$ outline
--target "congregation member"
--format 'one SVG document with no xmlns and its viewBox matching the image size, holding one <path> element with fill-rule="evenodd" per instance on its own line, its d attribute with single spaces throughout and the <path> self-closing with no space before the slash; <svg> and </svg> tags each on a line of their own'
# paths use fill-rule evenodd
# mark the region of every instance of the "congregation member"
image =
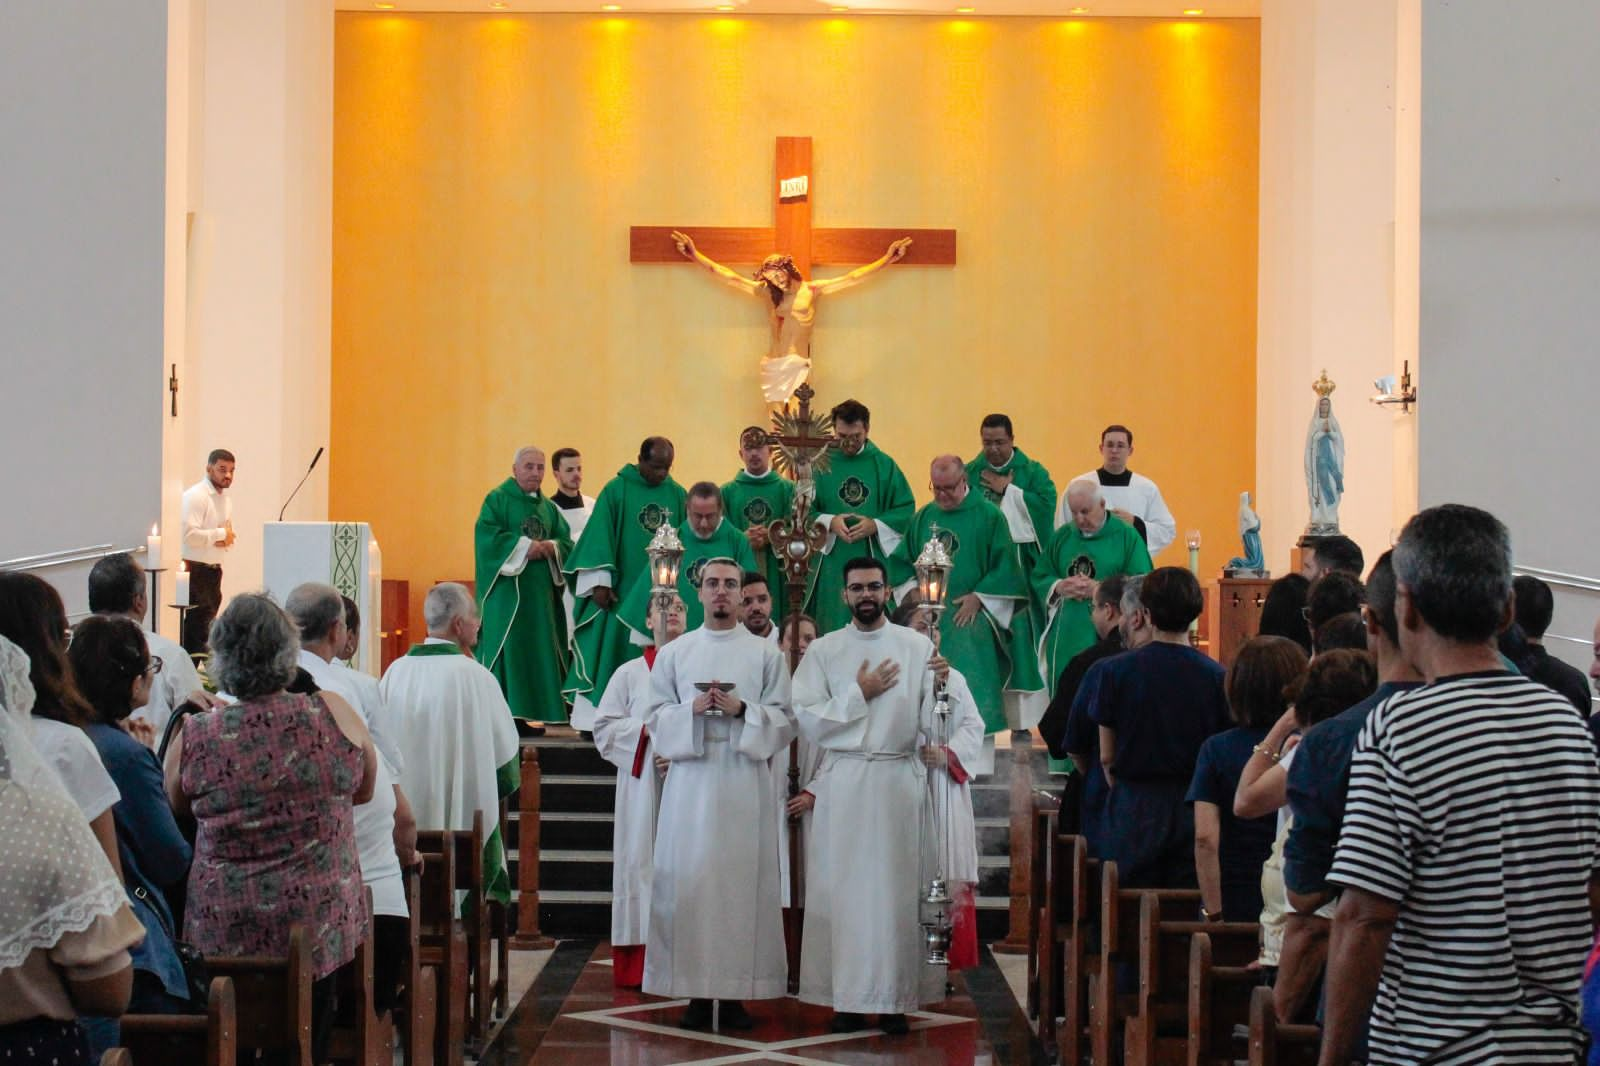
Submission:
<svg viewBox="0 0 1600 1066">
<path fill-rule="evenodd" d="M 740 621 L 752 634 L 776 644 L 780 638 L 778 622 L 773 618 L 774 598 L 767 576 L 758 571 L 747 571 L 742 575 L 740 592 L 741 598 Z"/>
<path fill-rule="evenodd" d="M 561 512 L 573 543 L 579 539 L 595 506 L 595 499 L 582 493 L 583 470 L 581 454 L 576 448 L 564 447 L 556 450 L 549 458 L 557 485 L 556 491 L 551 494 L 550 499 Z"/>
<path fill-rule="evenodd" d="M 705 618 L 699 593 L 703 571 L 712 559 L 731 558 L 739 565 L 742 574 L 756 569 L 757 563 L 748 541 L 724 516 L 722 496 L 717 486 L 708 480 L 693 483 L 688 493 L 686 506 L 687 518 L 677 529 L 684 551 L 679 561 L 677 591 L 686 608 L 686 629 L 698 629 Z M 638 648 L 652 640 L 646 616 L 653 590 L 653 577 L 647 569 L 636 577 L 631 588 L 626 592 L 618 613 L 631 632 L 631 641 Z"/>
<path fill-rule="evenodd" d="M 1278 578 L 1269 585 L 1260 613 L 1257 634 L 1261 636 L 1281 636 L 1295 641 L 1310 655 L 1312 648 L 1312 636 L 1306 615 L 1307 601 L 1311 583 L 1309 579 L 1297 573 Z"/>
<path fill-rule="evenodd" d="M 980 422 L 980 453 L 965 465 L 970 487 L 999 508 L 1007 521 L 1024 579 L 1030 583 L 1032 570 L 1055 528 L 1054 515 L 1057 499 L 1055 484 L 1045 467 L 1016 448 L 1012 420 L 1004 413 L 991 413 Z M 1029 596 L 1034 634 L 1042 632 L 1046 621 L 1044 606 L 1037 596 Z"/>
<path fill-rule="evenodd" d="M 727 520 L 745 535 L 758 564 L 754 569 L 765 577 L 774 607 L 768 617 L 782 619 L 787 611 L 787 588 L 783 561 L 771 547 L 769 530 L 770 524 L 792 514 L 795 482 L 778 475 L 772 467 L 770 447 L 766 444 L 766 433 L 761 427 L 752 425 L 742 431 L 737 445 L 742 467 L 732 480 L 722 485 L 720 491 Z"/>
<path fill-rule="evenodd" d="M 210 675 L 238 703 L 186 717 L 166 756 L 165 789 L 175 813 L 194 817 L 198 829 L 188 883 L 183 936 L 205 955 L 286 955 L 291 925 L 305 925 L 311 947 L 313 1060 L 323 1062 L 332 1025 L 337 971 L 353 960 L 358 945 L 369 933 L 351 805 L 372 799 L 377 755 L 361 717 L 340 697 L 327 691 L 305 696 L 285 691 L 296 675 L 299 643 L 294 621 L 265 594 L 247 594 L 233 598 L 210 630 Z M 250 767 L 249 780 L 241 786 L 240 767 Z"/>
<path fill-rule="evenodd" d="M 1228 710 L 1235 726 L 1204 741 L 1186 799 L 1192 805 L 1195 830 L 1194 858 L 1202 903 L 1201 914 L 1207 921 L 1257 922 L 1262 910 L 1262 869 L 1272 850 L 1277 821 L 1271 816 L 1240 818 L 1233 813 L 1233 798 L 1245 765 L 1288 708 L 1289 693 L 1300 684 L 1308 662 L 1305 651 L 1287 637 L 1254 637 L 1240 647 L 1224 679 Z"/>
<path fill-rule="evenodd" d="M 361 620 L 358 606 L 352 598 L 340 594 L 344 607 L 344 618 L 347 632 L 343 646 L 333 656 L 347 666 L 354 668 L 360 647 Z"/>
<path fill-rule="evenodd" d="M 14 644 L 0 636 L 0 855 L 4 856 L 5 893 L 0 908 L 0 1062 L 91 1066 L 88 1042 L 75 1019 L 80 1016 L 118 1017 L 127 1008 L 134 979 L 129 951 L 142 941 L 144 930 L 128 904 L 125 889 L 73 801 L 31 743 L 26 708 L 33 700 L 29 658 Z M 63 913 L 76 916 L 72 922 L 61 921 Z"/>
<path fill-rule="evenodd" d="M 299 628 L 300 648 L 297 665 L 307 672 L 320 690 L 337 694 L 351 705 L 367 726 L 377 752 L 372 798 L 354 807 L 354 830 L 364 886 L 371 892 L 374 950 L 373 966 L 374 1002 L 378 1014 L 389 1012 L 397 1002 L 409 947 L 410 923 L 402 867 L 415 864 L 416 823 L 398 780 L 403 765 L 388 717 L 384 714 L 377 680 L 333 661 L 335 649 L 343 646 L 347 637 L 345 601 L 333 587 L 315 582 L 297 586 L 286 599 L 284 608 Z"/>
<path fill-rule="evenodd" d="M 820 632 L 826 634 L 850 624 L 850 612 L 837 596 L 846 566 L 857 557 L 885 561 L 896 549 L 915 510 L 914 495 L 899 465 L 870 440 L 870 410 L 852 398 L 835 406 L 831 412 L 837 444 L 830 453 L 828 470 L 816 472 L 814 514 L 828 531 L 821 558 L 813 563 L 811 591 L 806 609 L 817 621 Z"/>
<path fill-rule="evenodd" d="M 1204 606 L 1199 581 L 1186 568 L 1162 567 L 1146 576 L 1140 587 L 1139 602 L 1150 629 L 1149 642 L 1138 650 L 1098 662 L 1087 674 L 1077 697 L 1098 729 L 1101 770 L 1109 786 L 1104 809 L 1105 853 L 1102 857 L 1117 862 L 1122 884 L 1128 887 L 1193 887 L 1195 883 L 1193 812 L 1184 801 L 1203 742 L 1229 727 L 1223 667 L 1189 645 L 1189 628 Z"/>
<path fill-rule="evenodd" d="M 510 477 L 486 494 L 474 530 L 475 584 L 483 627 L 475 654 L 500 685 L 514 719 L 532 735 L 542 735 L 545 724 L 568 720 L 561 689 L 567 670 L 568 632 L 562 598 L 565 585 L 562 569 L 574 546 L 562 511 L 541 490 L 546 464 L 544 451 L 530 445 L 516 451 Z"/>
<path fill-rule="evenodd" d="M 122 877 L 133 909 L 146 931 L 145 940 L 132 950 L 134 976 L 129 1011 L 140 1014 L 186 1013 L 204 1008 L 191 1002 L 186 975 L 174 944 L 175 925 L 167 895 L 183 891 L 193 851 L 177 825 L 164 789 L 162 770 L 153 752 L 128 733 L 122 725 L 149 699 L 159 680 L 160 661 L 150 655 L 140 626 L 127 618 L 92 616 L 77 626 L 69 653 L 73 674 L 93 713 L 85 728 L 121 797 L 112 809 Z M 104 1046 L 94 1048 L 101 1052 L 116 1043 L 113 1025 Z"/>
<path fill-rule="evenodd" d="M 226 493 L 233 483 L 236 461 L 232 452 L 219 448 L 209 452 L 204 478 L 183 492 L 181 518 L 183 563 L 190 576 L 190 609 L 184 614 L 181 644 L 191 655 L 206 651 L 209 628 L 221 607 L 223 562 L 237 540 L 232 523 L 232 497 Z"/>
<path fill-rule="evenodd" d="M 1124 650 L 1120 623 L 1122 618 L 1121 604 L 1125 580 L 1122 575 L 1112 575 L 1096 584 L 1091 618 L 1098 640 L 1069 660 L 1056 681 L 1053 696 L 1038 726 L 1051 759 L 1066 765 L 1073 755 L 1067 746 L 1067 732 L 1071 708 L 1085 673 L 1094 663 Z M 1079 832 L 1085 776 L 1074 764 L 1062 786 L 1058 822 L 1064 832 Z M 1079 756 L 1098 748 L 1095 744 L 1080 748 Z"/>
<path fill-rule="evenodd" d="M 1102 431 L 1099 448 L 1102 460 L 1101 466 L 1075 480 L 1087 480 L 1099 485 L 1102 495 L 1115 516 L 1135 529 L 1146 544 L 1152 559 L 1176 539 L 1177 527 L 1157 485 L 1150 479 L 1129 469 L 1128 464 L 1133 452 L 1133 433 L 1125 426 L 1113 423 Z M 1070 503 L 1064 492 L 1054 520 L 1057 527 L 1065 526 L 1072 518 Z"/>
<path fill-rule="evenodd" d="M 671 764 L 661 793 L 642 988 L 648 994 L 691 1000 L 679 1023 L 686 1029 L 750 1029 L 754 1023 L 742 1001 L 781 998 L 787 990 L 787 967 L 780 901 L 776 803 L 768 763 L 796 734 L 789 703 L 789 676 L 777 647 L 749 633 L 737 620 L 741 565 L 724 557 L 706 562 L 698 589 L 705 623 L 662 648 L 650 668 L 650 708 L 644 725 L 655 753 Z"/>
<path fill-rule="evenodd" d="M 502 904 L 510 903 L 510 884 L 499 818 L 500 802 L 517 789 L 520 780 L 519 743 L 506 700 L 492 674 L 471 655 L 479 637 L 480 623 L 471 594 L 460 583 L 446 582 L 429 589 L 422 608 L 428 636 L 388 666 L 380 684 L 380 695 L 398 747 L 401 766 L 400 784 L 418 830 L 471 831 L 475 814 L 482 812 L 485 834 L 482 857 L 486 897 Z"/>
<path fill-rule="evenodd" d="M 1458 504 L 1426 509 L 1407 522 L 1393 551 L 1399 647 L 1426 684 L 1391 696 L 1373 710 L 1358 739 L 1334 862 L 1325 880 L 1340 893 L 1331 934 L 1322 1065 L 1342 1066 L 1370 1011 L 1369 1062 L 1571 1062 L 1585 1043 L 1576 1011 L 1582 970 L 1594 936 L 1592 901 L 1600 891 L 1600 773 L 1589 736 L 1567 701 L 1536 682 L 1502 670 L 1494 638 L 1513 616 L 1510 538 L 1505 525 L 1487 512 Z"/>
<path fill-rule="evenodd" d="M 52 585 L 32 573 L 0 571 L 0 637 L 6 638 L 28 658 L 31 705 L 16 712 L 27 715 L 31 743 L 77 805 L 114 869 L 121 873 L 112 809 L 121 796 L 84 728 L 92 718 L 92 710 L 74 680 L 67 654 L 67 616 L 60 596 Z"/>
<path fill-rule="evenodd" d="M 1343 571 L 1332 571 L 1314 579 L 1308 591 L 1305 609 L 1305 617 L 1315 645 L 1315 636 L 1320 628 L 1330 620 L 1342 614 L 1358 613 L 1365 603 L 1366 595 L 1364 586 L 1359 574 L 1354 574 Z"/>
<path fill-rule="evenodd" d="M 1010 723 L 1022 728 L 1032 727 L 1043 708 L 1028 589 L 1006 519 L 999 508 L 971 490 L 966 470 L 957 456 L 947 455 L 934 459 L 929 470 L 933 501 L 919 510 L 907 525 L 904 537 L 888 561 L 896 602 L 906 604 L 917 597 L 916 560 L 929 542 L 938 538 L 953 562 L 946 578 L 948 605 L 939 622 L 941 655 L 962 673 L 984 721 L 986 737 L 980 762 L 967 764 L 973 774 L 993 773 L 994 736 Z"/>
<path fill-rule="evenodd" d="M 878 1014 L 879 1027 L 890 1036 L 909 1032 L 906 1013 L 941 998 L 941 989 L 929 987 L 916 899 L 934 860 L 926 775 L 919 759 L 918 737 L 929 735 L 935 687 L 948 670 L 926 637 L 889 622 L 884 609 L 888 598 L 886 567 L 878 559 L 851 559 L 840 579 L 851 622 L 847 627 L 821 636 L 810 646 L 794 678 L 794 709 L 802 735 L 825 751 L 806 855 L 807 894 L 801 956 L 800 997 L 803 1002 L 833 1007 L 835 1032 L 866 1028 L 865 1014 Z"/>
<path fill-rule="evenodd" d="M 145 705 L 134 711 L 128 723 L 148 723 L 149 730 L 143 741 L 152 748 L 163 734 L 174 709 L 188 699 L 207 707 L 217 702 L 204 688 L 191 658 L 178 642 L 156 633 L 143 624 L 149 614 L 147 574 L 137 560 L 129 553 L 115 553 L 97 561 L 88 575 L 88 608 L 96 615 L 127 618 L 141 627 L 149 653 L 162 663 Z"/>
<path fill-rule="evenodd" d="M 1528 575 L 1518 575 L 1513 581 L 1516 623 L 1521 629 L 1526 646 L 1522 664 L 1523 675 L 1550 688 L 1569 700 L 1586 720 L 1592 708 L 1590 687 L 1580 670 L 1549 654 L 1543 642 L 1554 613 L 1554 598 L 1550 586 L 1538 578 Z"/>
<path fill-rule="evenodd" d="M 602 491 L 565 567 L 565 578 L 575 598 L 570 664 L 562 694 L 571 701 L 572 715 L 580 724 L 591 721 L 612 673 L 625 662 L 638 656 L 642 650 L 617 612 L 622 598 L 648 569 L 647 547 L 660 525 L 680 525 L 685 517 L 686 491 L 669 475 L 675 456 L 672 442 L 663 437 L 650 437 L 641 442 L 637 462 L 623 466 Z"/>
<path fill-rule="evenodd" d="M 1353 611 L 1338 615 L 1322 624 L 1313 635 L 1314 655 L 1334 650 L 1349 650 L 1364 651 L 1368 649 L 1365 625 L 1359 612 Z"/>
<path fill-rule="evenodd" d="M 659 603 L 652 607 L 652 630 L 659 621 L 663 644 L 646 646 L 641 657 L 626 663 L 616 671 L 598 710 L 593 732 L 598 753 L 617 768 L 613 816 L 611 925 L 610 934 L 614 985 L 619 988 L 638 988 L 642 984 L 650 908 L 654 842 L 665 761 L 654 756 L 645 722 L 651 706 L 650 674 L 660 649 L 684 633 L 685 610 L 675 593 L 663 610 Z"/>
<path fill-rule="evenodd" d="M 1337 534 L 1329 536 L 1317 537 L 1314 542 L 1302 551 L 1300 575 L 1312 583 L 1328 573 L 1339 572 L 1359 577 L 1364 571 L 1364 555 L 1358 544 L 1348 536 Z"/>
</svg>

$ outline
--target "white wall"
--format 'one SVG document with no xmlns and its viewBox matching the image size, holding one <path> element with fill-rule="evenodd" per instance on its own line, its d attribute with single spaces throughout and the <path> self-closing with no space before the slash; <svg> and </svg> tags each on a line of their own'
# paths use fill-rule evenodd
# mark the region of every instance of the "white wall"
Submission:
<svg viewBox="0 0 1600 1066">
<path fill-rule="evenodd" d="M 1421 264 L 1421 346 L 1420 493 L 1423 504 L 1463 501 L 1491 509 L 1511 526 L 1517 563 L 1579 575 L 1600 575 L 1600 507 L 1595 464 L 1600 438 L 1595 411 L 1600 382 L 1600 155 L 1596 103 L 1600 98 L 1600 7 L 1591 0 L 1476 0 L 1470 3 L 1427 0 L 1423 12 Z M 1583 642 L 1551 641 L 1551 650 L 1584 667 L 1600 595 L 1559 589 L 1554 632 Z"/>
<path fill-rule="evenodd" d="M 86 0 L 0 4 L 0 202 L 5 204 L 0 242 L 0 448 L 7 458 L 0 466 L 0 560 L 96 544 L 139 545 L 160 512 L 160 456 L 165 404 L 163 353 L 163 255 L 167 16 L 165 0 L 133 0 L 112 4 Z M 86 609 L 85 565 L 41 571 L 61 589 L 72 613 Z"/>
</svg>

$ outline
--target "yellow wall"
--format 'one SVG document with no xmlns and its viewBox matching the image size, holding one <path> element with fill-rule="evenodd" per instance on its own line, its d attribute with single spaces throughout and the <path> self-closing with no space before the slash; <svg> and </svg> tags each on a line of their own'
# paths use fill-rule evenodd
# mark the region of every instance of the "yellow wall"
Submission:
<svg viewBox="0 0 1600 1066">
<path fill-rule="evenodd" d="M 433 580 L 471 575 L 471 526 L 484 491 L 505 476 L 518 444 L 580 447 L 592 495 L 652 432 L 677 441 L 679 481 L 732 476 L 737 430 L 763 414 L 754 374 L 767 340 L 764 308 L 687 266 L 632 266 L 626 261 L 629 224 L 769 225 L 774 137 L 793 133 L 815 137 L 815 224 L 957 228 L 956 268 L 897 268 L 820 306 L 813 381 L 824 406 L 853 395 L 874 409 L 873 439 L 900 460 L 922 502 L 934 453 L 976 454 L 978 419 L 992 409 L 1011 413 L 1021 445 L 1064 481 L 1094 466 L 1098 428 L 1118 420 L 1136 429 L 1135 468 L 1158 480 L 1181 526 L 1203 529 L 1208 571 L 1236 552 L 1236 493 L 1253 484 L 1259 51 L 1256 21 L 957 19 L 926 17 L 481 16 L 339 13 L 336 40 L 331 518 L 370 520 L 383 546 L 386 576 L 411 579 L 415 601 Z M 1160 561 L 1182 563 L 1181 544 Z"/>
</svg>

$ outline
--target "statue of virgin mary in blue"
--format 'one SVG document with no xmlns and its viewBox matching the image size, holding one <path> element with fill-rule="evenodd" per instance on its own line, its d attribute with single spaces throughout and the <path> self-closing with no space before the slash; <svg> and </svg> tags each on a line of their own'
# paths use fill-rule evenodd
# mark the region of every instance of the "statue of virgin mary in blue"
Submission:
<svg viewBox="0 0 1600 1066">
<path fill-rule="evenodd" d="M 1315 387 L 1319 395 L 1306 438 L 1304 462 L 1310 509 L 1310 519 L 1306 534 L 1315 536 L 1338 534 L 1338 511 L 1344 488 L 1345 442 L 1338 422 L 1332 411 L 1331 396 L 1333 385 L 1324 374 Z"/>
</svg>

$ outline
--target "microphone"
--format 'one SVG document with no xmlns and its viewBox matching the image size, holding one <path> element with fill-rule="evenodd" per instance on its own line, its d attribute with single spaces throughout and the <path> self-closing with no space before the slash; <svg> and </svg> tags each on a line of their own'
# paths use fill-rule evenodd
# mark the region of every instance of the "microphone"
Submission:
<svg viewBox="0 0 1600 1066">
<path fill-rule="evenodd" d="M 286 500 L 278 517 L 278 521 L 282 521 L 288 506 L 313 471 L 325 450 L 323 447 L 319 447 L 310 464 L 305 474 Z"/>
</svg>

